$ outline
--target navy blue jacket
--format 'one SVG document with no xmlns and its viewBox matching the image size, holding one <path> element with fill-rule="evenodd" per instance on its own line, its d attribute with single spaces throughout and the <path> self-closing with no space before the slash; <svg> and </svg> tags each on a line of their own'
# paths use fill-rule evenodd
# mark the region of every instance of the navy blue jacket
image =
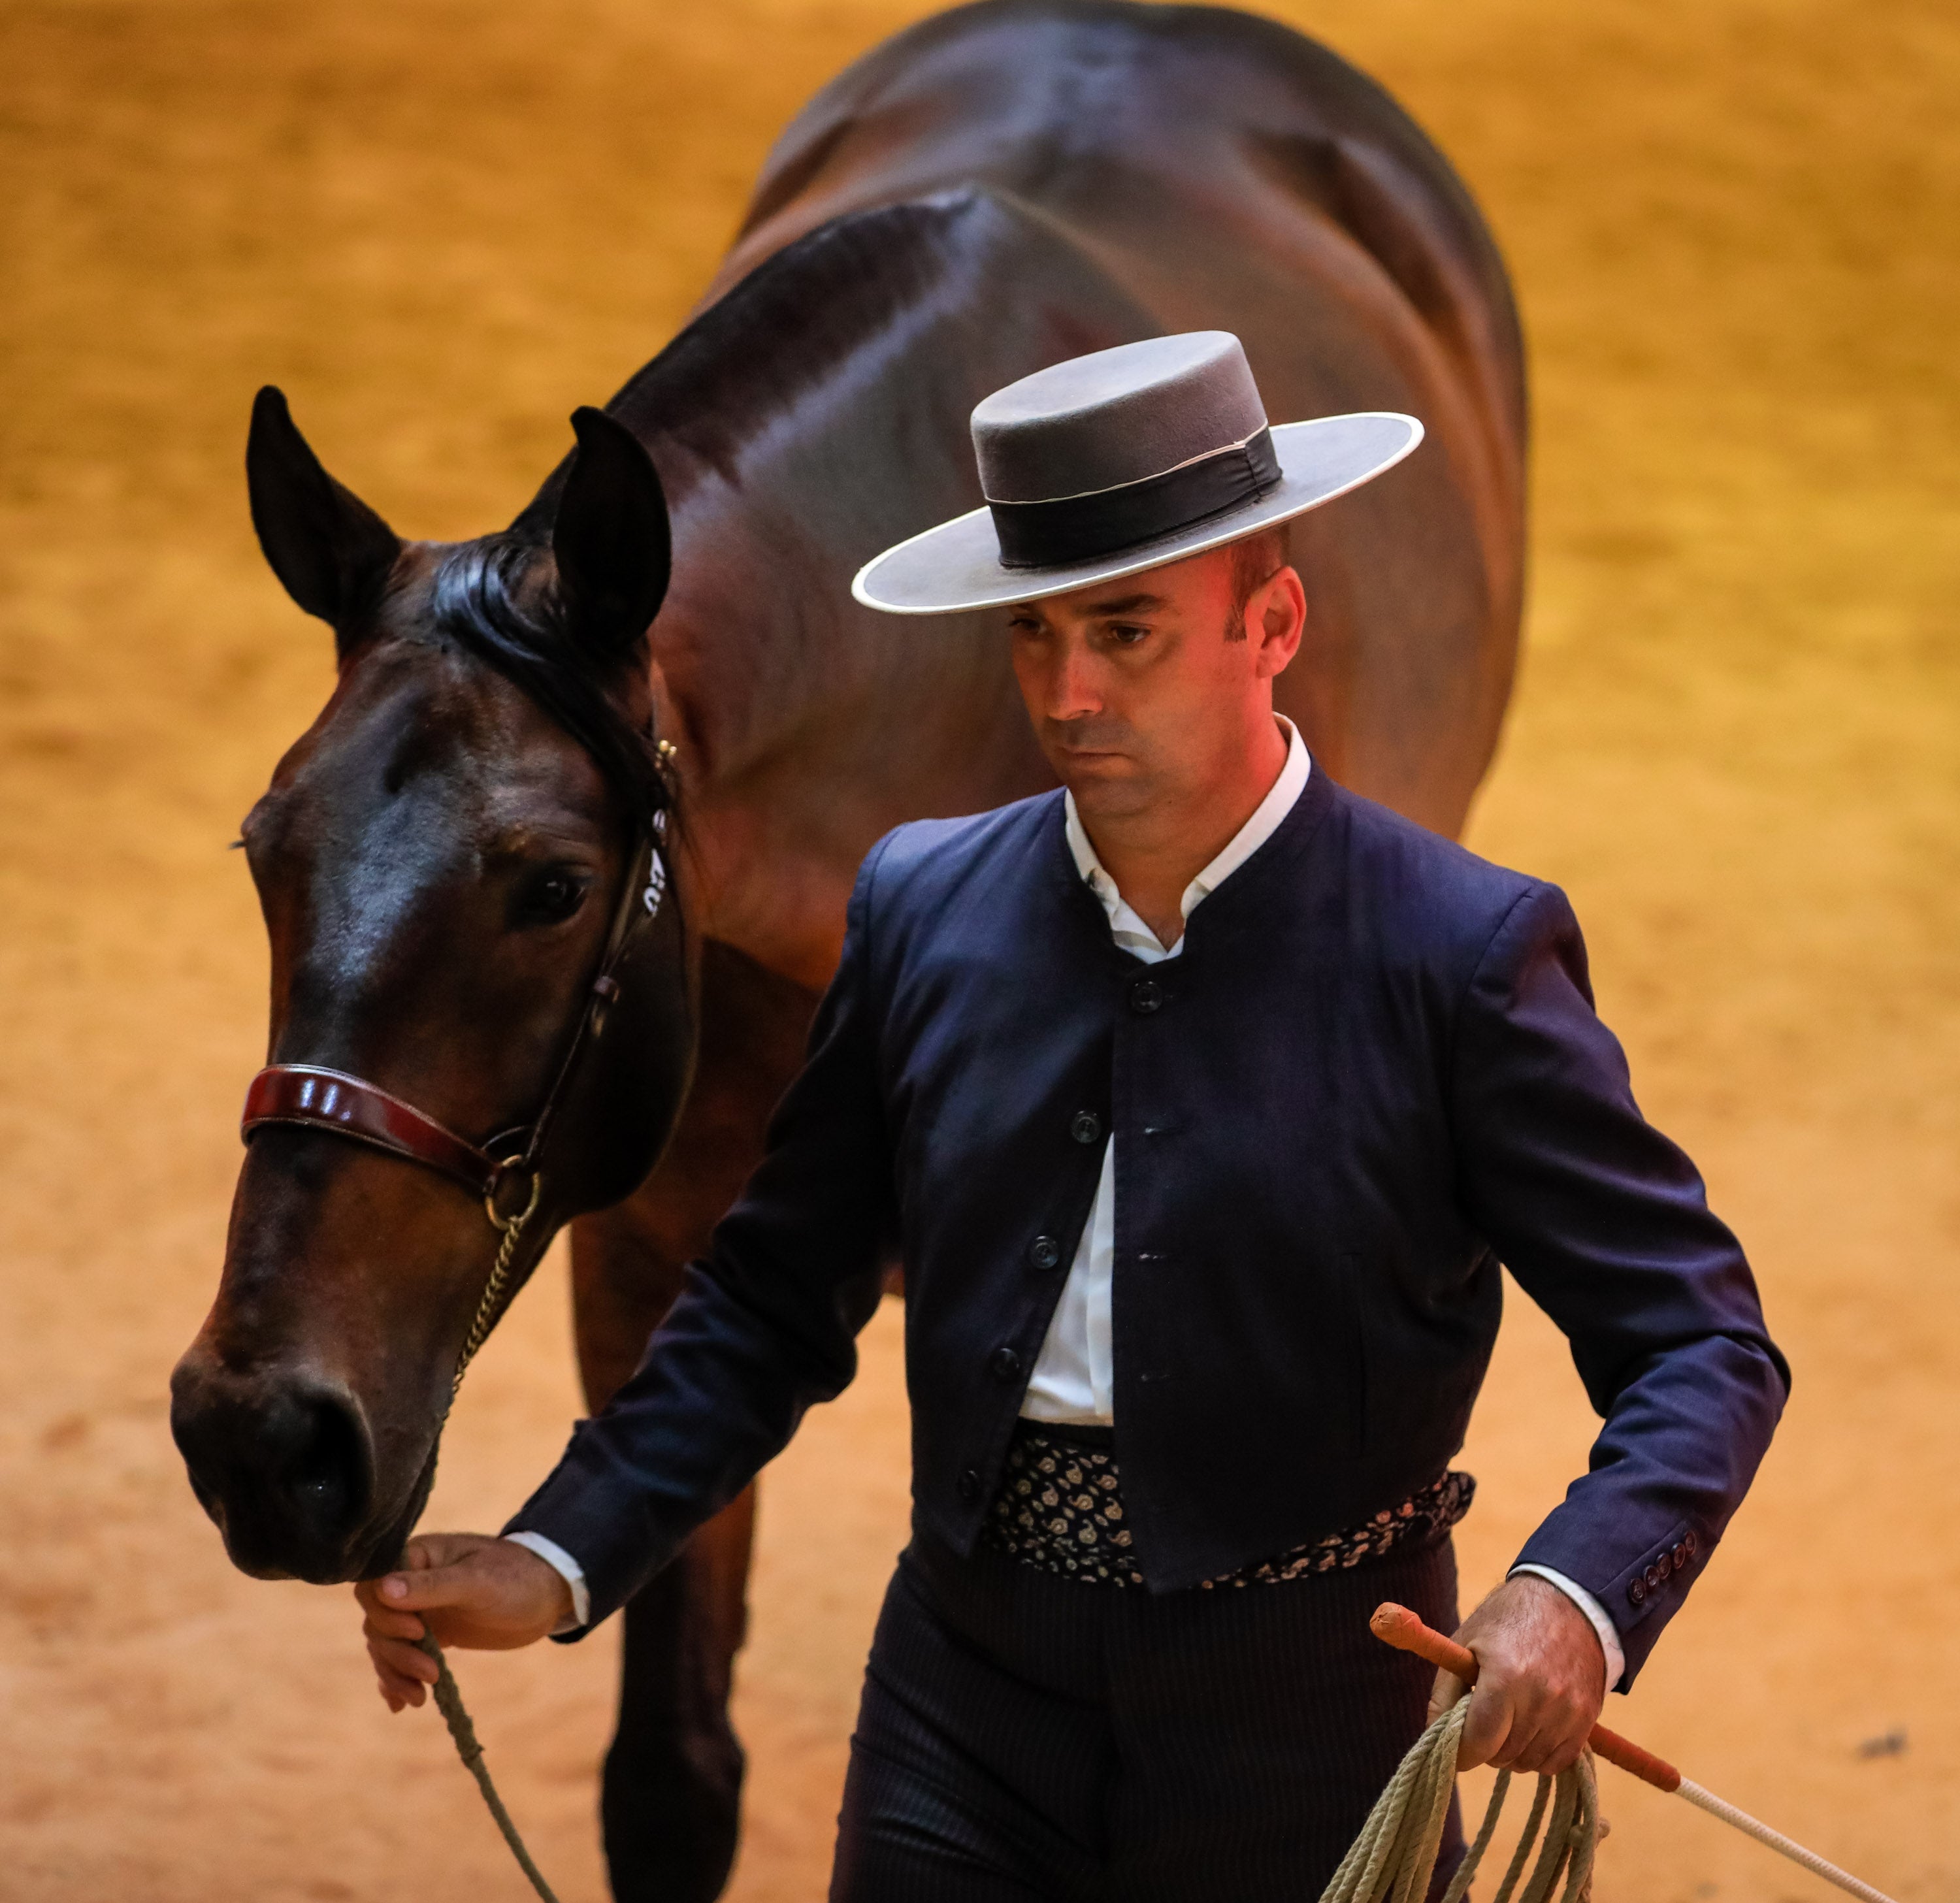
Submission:
<svg viewBox="0 0 1960 1903">
<path fill-rule="evenodd" d="M 973 818 L 902 826 L 873 850 L 853 891 L 842 959 L 759 1166 L 628 1383 L 512 1523 L 557 1541 L 585 1568 L 596 1620 L 618 1607 L 788 1442 L 806 1407 L 843 1389 L 892 1243 L 905 1265 L 915 1523 L 962 1552 L 974 1542 L 1098 1180 L 1104 1134 L 1118 1138 L 1112 1313 L 1117 1448 L 1138 1561 L 1153 1590 L 1184 1588 L 1354 1524 L 1433 1480 L 1460 1446 L 1498 1327 L 1501 1261 L 1564 1332 L 1602 1427 L 1589 1466 L 1521 1555 L 1579 1581 L 1610 1610 L 1633 1672 L 1714 1547 L 1764 1453 L 1788 1388 L 1744 1258 L 1685 1155 L 1640 1117 L 1620 1047 L 1592 1010 L 1580 932 L 1558 889 L 1495 867 L 1337 786 L 1319 769 L 1274 835 L 1193 913 L 1179 958 L 1148 966 L 1120 950 L 1068 853 L 1059 793 Z"/>
</svg>

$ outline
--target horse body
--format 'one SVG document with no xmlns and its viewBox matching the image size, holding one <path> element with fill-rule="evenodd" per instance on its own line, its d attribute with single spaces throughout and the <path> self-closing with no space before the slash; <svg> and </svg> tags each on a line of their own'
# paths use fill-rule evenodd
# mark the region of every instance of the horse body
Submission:
<svg viewBox="0 0 1960 1903">
<path fill-rule="evenodd" d="M 1522 561 L 1522 351 L 1501 266 L 1462 186 L 1386 94 L 1320 47 L 1246 15 L 1102 0 L 993 0 L 929 21 L 878 49 L 825 89 L 778 142 L 729 259 L 687 328 L 606 406 L 658 469 L 673 561 L 643 647 L 586 639 L 576 605 L 604 591 L 578 570 L 632 539 L 602 521 L 590 434 L 503 536 L 484 539 L 514 604 L 567 595 L 589 672 L 678 747 L 679 838 L 672 867 L 689 936 L 659 981 L 687 1004 L 640 1025 L 609 1056 L 584 1127 L 603 1128 L 607 1104 L 669 1138 L 657 1167 L 625 1202 L 567 1184 L 523 1259 L 571 1216 L 581 1372 L 594 1408 L 619 1384 L 754 1160 L 840 947 L 845 897 L 863 854 L 893 823 L 991 806 L 1048 785 L 994 617 L 895 619 L 856 606 L 849 576 L 882 546 L 979 503 L 966 418 L 989 390 L 1063 358 L 1161 331 L 1217 326 L 1239 334 L 1276 421 L 1355 408 L 1409 409 L 1430 428 L 1421 456 L 1292 530 L 1311 632 L 1279 695 L 1328 771 L 1443 831 L 1457 828 L 1494 744 L 1514 655 Z M 592 918 L 530 918 L 495 937 L 482 883 L 492 835 L 533 885 L 554 826 L 589 883 L 620 877 L 620 804 L 577 744 L 451 638 L 457 552 L 383 543 L 345 497 L 328 541 L 342 571 L 386 575 L 339 618 L 343 674 L 334 702 L 281 772 L 253 856 L 275 947 L 275 1050 L 315 1052 L 322 1025 L 342 1024 L 345 1063 L 428 1101 L 480 1139 L 533 1094 L 594 944 Z M 412 1169 L 301 1131 L 266 1132 L 248 1152 L 218 1303 L 180 1375 L 177 1424 L 202 1494 L 260 1569 L 329 1578 L 387 1563 L 427 1488 L 447 1367 L 481 1273 L 485 1237 Z M 741 1760 L 724 1712 L 741 1618 L 752 1508 L 745 1497 L 628 1609 L 621 1711 L 602 1800 L 616 1895 L 711 1898 L 733 1857 Z M 306 1472 L 352 1463 L 339 1519 L 302 1498 L 252 1520 L 278 1475 L 233 1463 L 218 1443 L 287 1408 L 297 1387 L 317 1396 Z M 362 1252 L 380 1220 L 422 1267 L 377 1303 Z M 429 972 L 483 968 L 440 1005 Z M 632 1098 L 635 1042 L 657 1085 Z"/>
</svg>

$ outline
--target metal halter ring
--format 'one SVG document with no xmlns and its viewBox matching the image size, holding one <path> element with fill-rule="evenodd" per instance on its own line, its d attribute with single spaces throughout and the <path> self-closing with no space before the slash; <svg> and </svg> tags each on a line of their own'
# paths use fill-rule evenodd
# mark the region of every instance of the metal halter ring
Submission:
<svg viewBox="0 0 1960 1903">
<path fill-rule="evenodd" d="M 498 1209 L 498 1195 L 505 1184 L 522 1166 L 522 1159 L 512 1159 L 499 1165 L 498 1177 L 483 1200 L 487 1217 L 494 1227 L 509 1235 L 521 1230 L 536 1211 L 542 1195 L 542 1180 L 541 1171 L 532 1171 L 530 1195 L 522 1211 L 513 1217 L 505 1217 Z"/>
</svg>

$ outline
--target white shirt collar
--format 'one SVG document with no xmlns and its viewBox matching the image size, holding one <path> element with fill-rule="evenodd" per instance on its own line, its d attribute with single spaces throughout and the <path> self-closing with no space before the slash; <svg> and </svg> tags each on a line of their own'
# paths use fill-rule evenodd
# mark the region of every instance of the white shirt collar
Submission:
<svg viewBox="0 0 1960 1903">
<path fill-rule="evenodd" d="M 1187 886 L 1180 900 L 1181 915 L 1187 922 L 1196 906 L 1270 839 L 1295 805 L 1309 780 L 1312 761 L 1298 730 L 1285 716 L 1273 716 L 1288 738 L 1287 756 L 1275 782 L 1238 832 Z M 1081 823 L 1072 792 L 1064 792 L 1065 834 L 1077 870 L 1103 905 L 1118 942 L 1128 950 L 1169 956 L 1176 948 L 1166 948 L 1122 896 L 1100 861 Z"/>
</svg>

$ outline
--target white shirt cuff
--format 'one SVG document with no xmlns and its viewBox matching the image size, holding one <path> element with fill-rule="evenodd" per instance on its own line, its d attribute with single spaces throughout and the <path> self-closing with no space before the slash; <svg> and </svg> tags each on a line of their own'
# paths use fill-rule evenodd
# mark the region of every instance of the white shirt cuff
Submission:
<svg viewBox="0 0 1960 1903">
<path fill-rule="evenodd" d="M 573 1608 L 571 1618 L 554 1628 L 554 1635 L 582 1628 L 590 1622 L 590 1600 L 586 1580 L 579 1563 L 562 1548 L 542 1534 L 528 1531 L 520 1531 L 501 1535 L 504 1539 L 529 1550 L 550 1566 L 565 1582 L 569 1590 Z"/>
<path fill-rule="evenodd" d="M 1526 1573 L 1545 1580 L 1567 1596 L 1586 1617 L 1598 1636 L 1605 1658 L 1605 1689 L 1610 1692 L 1618 1685 L 1625 1669 L 1624 1656 L 1618 1632 L 1600 1603 L 1586 1590 L 1555 1570 L 1540 1564 L 1527 1563 L 1513 1567 L 1510 1577 Z"/>
</svg>

